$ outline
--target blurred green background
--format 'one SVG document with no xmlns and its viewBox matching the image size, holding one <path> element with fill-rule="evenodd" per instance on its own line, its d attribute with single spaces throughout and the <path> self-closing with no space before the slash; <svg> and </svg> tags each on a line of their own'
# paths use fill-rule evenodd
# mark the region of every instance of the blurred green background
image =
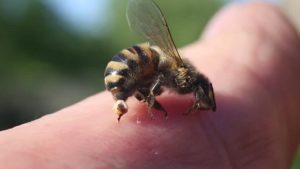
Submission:
<svg viewBox="0 0 300 169">
<path fill-rule="evenodd" d="M 74 103 L 103 90 L 103 72 L 106 64 L 114 54 L 125 48 L 142 41 L 128 27 L 125 15 L 127 1 L 120 0 L 8 0 L 0 0 L 0 125 L 0 131 L 30 121 Z M 177 46 L 179 47 L 192 42 L 197 39 L 207 22 L 222 5 L 222 1 L 212 0 L 175 0 L 171 1 L 161 0 L 157 2 L 161 7 L 167 19 Z M 294 168 L 300 168 L 299 154 Z"/>
</svg>

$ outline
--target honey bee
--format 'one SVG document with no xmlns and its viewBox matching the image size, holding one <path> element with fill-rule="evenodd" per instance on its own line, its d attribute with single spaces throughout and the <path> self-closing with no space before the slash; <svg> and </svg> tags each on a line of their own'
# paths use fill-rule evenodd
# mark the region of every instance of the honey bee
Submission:
<svg viewBox="0 0 300 169">
<path fill-rule="evenodd" d="M 159 102 L 154 98 L 163 92 L 163 87 L 180 94 L 194 93 L 195 100 L 192 106 L 186 113 L 189 113 L 200 109 L 216 111 L 216 104 L 212 85 L 208 78 L 196 70 L 194 66 L 186 60 L 181 58 L 174 44 L 167 22 L 158 5 L 153 0 L 130 0 L 127 9 L 127 19 L 131 29 L 146 38 L 150 43 L 145 43 L 133 46 L 123 50 L 111 58 L 113 59 L 108 63 L 104 74 L 105 78 L 105 85 L 107 90 L 111 92 L 115 101 L 113 110 L 118 116 L 118 121 L 128 111 L 128 107 L 126 103 L 127 98 L 134 95 L 139 101 L 146 102 L 148 106 L 148 112 L 153 118 L 152 108 L 164 112 L 165 117 L 169 116 L 167 112 Z"/>
</svg>

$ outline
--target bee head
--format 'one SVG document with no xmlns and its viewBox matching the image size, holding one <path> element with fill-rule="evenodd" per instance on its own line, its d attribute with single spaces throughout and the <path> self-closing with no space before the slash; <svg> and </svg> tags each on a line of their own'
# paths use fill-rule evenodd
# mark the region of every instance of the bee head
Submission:
<svg viewBox="0 0 300 169">
<path fill-rule="evenodd" d="M 114 105 L 113 108 L 113 112 L 117 114 L 118 116 L 118 121 L 120 121 L 120 119 L 126 112 L 127 114 L 128 108 L 128 107 L 125 101 L 123 100 L 117 100 Z"/>
</svg>

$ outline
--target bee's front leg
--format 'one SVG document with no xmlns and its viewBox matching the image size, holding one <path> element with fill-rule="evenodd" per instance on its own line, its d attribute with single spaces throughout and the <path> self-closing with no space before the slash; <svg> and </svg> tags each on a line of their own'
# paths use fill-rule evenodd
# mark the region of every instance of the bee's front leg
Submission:
<svg viewBox="0 0 300 169">
<path fill-rule="evenodd" d="M 215 105 L 214 100 L 211 100 L 209 96 L 206 95 L 202 87 L 201 86 L 194 91 L 195 99 L 195 100 L 192 107 L 185 113 L 183 114 L 191 114 L 189 113 L 194 112 L 200 109 L 203 110 L 208 110 L 213 109 L 211 110 L 215 111 Z"/>
</svg>

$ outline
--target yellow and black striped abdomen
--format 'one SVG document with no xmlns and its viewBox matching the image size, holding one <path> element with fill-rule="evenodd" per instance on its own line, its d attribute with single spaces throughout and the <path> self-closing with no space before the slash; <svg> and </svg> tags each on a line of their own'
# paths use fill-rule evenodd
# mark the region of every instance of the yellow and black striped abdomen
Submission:
<svg viewBox="0 0 300 169">
<path fill-rule="evenodd" d="M 135 90 L 138 81 L 144 80 L 140 79 L 146 76 L 150 76 L 156 72 L 159 59 L 156 52 L 155 52 L 150 48 L 149 44 L 140 44 L 142 45 L 137 45 L 123 50 L 118 54 L 114 56 L 107 66 L 104 74 L 105 78 L 105 85 L 107 90 L 111 91 L 114 96 L 116 100 L 126 100 Z"/>
</svg>

